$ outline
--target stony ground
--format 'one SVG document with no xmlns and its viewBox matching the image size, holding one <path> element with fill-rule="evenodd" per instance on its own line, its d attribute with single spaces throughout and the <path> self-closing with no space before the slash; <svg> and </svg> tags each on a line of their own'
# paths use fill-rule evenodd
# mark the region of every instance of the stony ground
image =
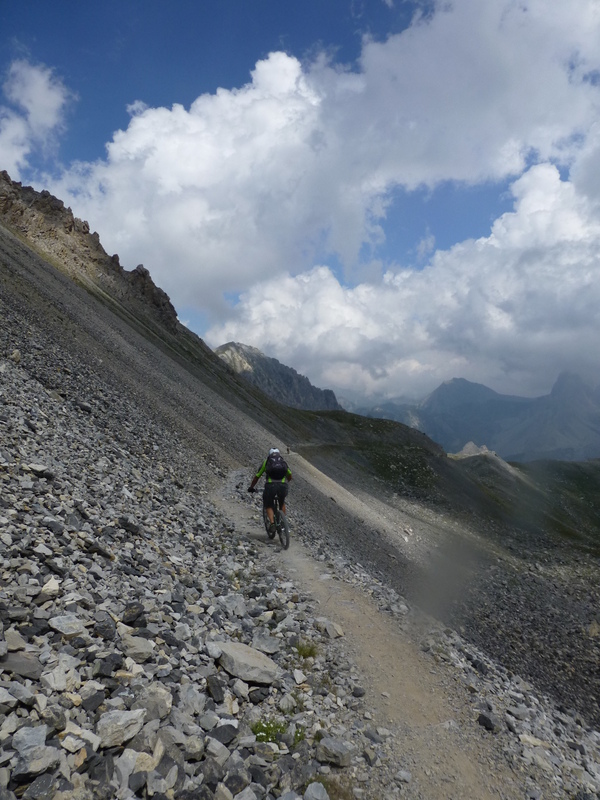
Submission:
<svg viewBox="0 0 600 800">
<path fill-rule="evenodd" d="M 248 464 L 260 458 L 271 437 L 161 358 L 141 339 L 97 316 L 81 293 L 53 310 L 32 303 L 25 282 L 22 294 L 0 293 L 0 747 L 0 798 L 182 797 L 223 800 L 385 798 L 590 798 L 600 789 L 600 737 L 575 715 L 560 710 L 527 683 L 422 613 L 372 570 L 367 555 L 376 548 L 379 558 L 418 563 L 437 536 L 437 514 L 414 506 L 390 520 L 383 503 L 343 490 L 293 453 L 289 457 L 296 476 L 290 501 L 293 541 L 287 552 L 268 542 L 260 526 L 258 500 L 247 495 Z M 55 301 L 70 285 L 59 281 Z"/>
<path fill-rule="evenodd" d="M 372 796 L 368 767 L 380 763 L 380 734 L 369 724 L 356 727 L 364 705 L 360 673 L 342 660 L 334 642 L 339 633 L 334 623 L 318 614 L 313 599 L 297 590 L 285 574 L 260 560 L 256 542 L 236 534 L 200 491 L 186 489 L 157 454 L 160 431 L 124 401 L 127 422 L 119 432 L 113 424 L 98 426 L 94 410 L 84 402 L 72 406 L 27 376 L 15 352 L 13 361 L 2 361 L 0 562 L 2 567 L 0 669 L 1 755 L 0 784 L 5 797 L 141 797 L 256 798 L 284 796 L 326 797 L 318 776 L 335 786 L 336 773 L 345 773 L 363 796 Z M 387 763 L 387 778 L 392 784 L 395 765 Z"/>
<path fill-rule="evenodd" d="M 31 378 L 16 352 L 2 362 L 0 542 L 3 586 L 0 598 L 3 632 L 0 691 L 2 760 L 0 777 L 6 796 L 50 797 L 177 796 L 251 799 L 272 796 L 343 797 L 343 790 L 356 797 L 483 797 L 562 796 L 597 787 L 594 763 L 598 741 L 571 719 L 544 705 L 534 692 L 444 630 L 425 622 L 396 595 L 355 565 L 327 556 L 330 578 L 352 593 L 333 604 L 317 603 L 318 585 L 298 559 L 300 542 L 281 554 L 260 531 L 257 508 L 246 494 L 242 472 L 232 472 L 222 484 L 232 497 L 218 508 L 206 497 L 219 489 L 183 483 L 192 462 L 184 447 L 165 462 L 159 443 L 167 433 L 122 397 L 120 421 L 83 399 L 68 401 Z M 363 620 L 369 606 L 368 640 L 352 629 L 352 616 Z M 448 670 L 464 676 L 463 706 Z M 294 524 L 309 545 L 314 532 Z M 105 386 L 102 393 L 109 407 L 117 400 Z M 418 636 L 427 656 L 413 649 Z M 320 778 L 328 789 L 309 789 Z"/>
</svg>

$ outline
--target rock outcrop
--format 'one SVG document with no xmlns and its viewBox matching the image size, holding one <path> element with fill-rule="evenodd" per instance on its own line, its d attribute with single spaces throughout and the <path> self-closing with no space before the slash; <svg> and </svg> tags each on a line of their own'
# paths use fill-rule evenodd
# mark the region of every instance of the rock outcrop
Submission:
<svg viewBox="0 0 600 800">
<path fill-rule="evenodd" d="M 0 175 L 0 216 L 2 222 L 35 246 L 37 250 L 59 269 L 87 288 L 95 287 L 106 294 L 113 303 L 119 303 L 141 320 L 153 316 L 169 330 L 174 331 L 178 322 L 176 312 L 167 294 L 155 285 L 147 269 L 140 265 L 130 272 L 122 268 L 117 254 L 109 256 L 104 249 L 96 232 L 91 233 L 87 222 L 74 217 L 72 211 L 63 202 L 46 191 L 39 192 L 30 187 L 12 181 L 4 170 Z"/>
<path fill-rule="evenodd" d="M 333 391 L 329 389 L 321 389 L 312 385 L 307 377 L 300 374 L 294 369 L 283 364 L 276 359 L 267 356 L 255 347 L 239 343 L 230 342 L 217 348 L 214 352 L 236 373 L 260 389 L 267 395 L 285 405 L 295 408 L 309 410 L 342 410 Z"/>
</svg>

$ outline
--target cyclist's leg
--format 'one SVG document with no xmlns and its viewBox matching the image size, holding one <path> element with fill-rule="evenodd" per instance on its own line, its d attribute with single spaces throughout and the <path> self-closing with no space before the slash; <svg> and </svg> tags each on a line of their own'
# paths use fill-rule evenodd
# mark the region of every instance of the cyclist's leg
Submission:
<svg viewBox="0 0 600 800">
<path fill-rule="evenodd" d="M 278 492 L 278 496 L 280 507 L 280 511 L 278 523 L 278 531 L 281 543 L 284 549 L 289 548 L 289 527 L 285 511 L 285 500 L 288 488 L 286 484 L 284 483 L 279 485 Z"/>
<path fill-rule="evenodd" d="M 273 484 L 266 483 L 263 492 L 263 505 L 265 508 L 268 520 L 272 525 L 274 522 L 273 497 Z"/>
<path fill-rule="evenodd" d="M 285 501 L 288 493 L 288 487 L 287 483 L 282 483 L 280 486 L 279 495 L 279 499 L 281 511 L 286 515 L 286 505 Z"/>
</svg>

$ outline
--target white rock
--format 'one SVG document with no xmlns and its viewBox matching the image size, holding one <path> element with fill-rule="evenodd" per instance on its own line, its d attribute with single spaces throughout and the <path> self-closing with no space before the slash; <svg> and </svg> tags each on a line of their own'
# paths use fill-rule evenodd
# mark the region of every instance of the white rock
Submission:
<svg viewBox="0 0 600 800">
<path fill-rule="evenodd" d="M 130 739 L 138 733 L 143 726 L 146 713 L 145 709 L 139 709 L 132 711 L 110 711 L 103 714 L 98 721 L 96 732 L 100 739 L 101 747 L 112 747 L 119 746 Z"/>
<path fill-rule="evenodd" d="M 280 670 L 277 664 L 261 652 L 241 643 L 235 642 L 221 643 L 222 653 L 219 660 L 224 669 L 232 675 L 250 683 L 267 684 L 272 684 L 278 677 Z"/>
</svg>

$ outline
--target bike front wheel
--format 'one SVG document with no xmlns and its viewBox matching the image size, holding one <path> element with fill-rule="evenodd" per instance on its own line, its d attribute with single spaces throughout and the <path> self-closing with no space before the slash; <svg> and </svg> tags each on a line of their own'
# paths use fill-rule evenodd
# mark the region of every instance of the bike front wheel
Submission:
<svg viewBox="0 0 600 800">
<path fill-rule="evenodd" d="M 280 511 L 278 516 L 278 520 L 277 529 L 282 547 L 285 549 L 289 549 L 289 524 L 286 515 Z"/>
<path fill-rule="evenodd" d="M 270 525 L 267 513 L 265 508 L 263 506 L 263 518 L 265 529 L 269 538 L 270 539 L 274 539 L 275 535 L 275 530 L 271 533 Z"/>
</svg>

